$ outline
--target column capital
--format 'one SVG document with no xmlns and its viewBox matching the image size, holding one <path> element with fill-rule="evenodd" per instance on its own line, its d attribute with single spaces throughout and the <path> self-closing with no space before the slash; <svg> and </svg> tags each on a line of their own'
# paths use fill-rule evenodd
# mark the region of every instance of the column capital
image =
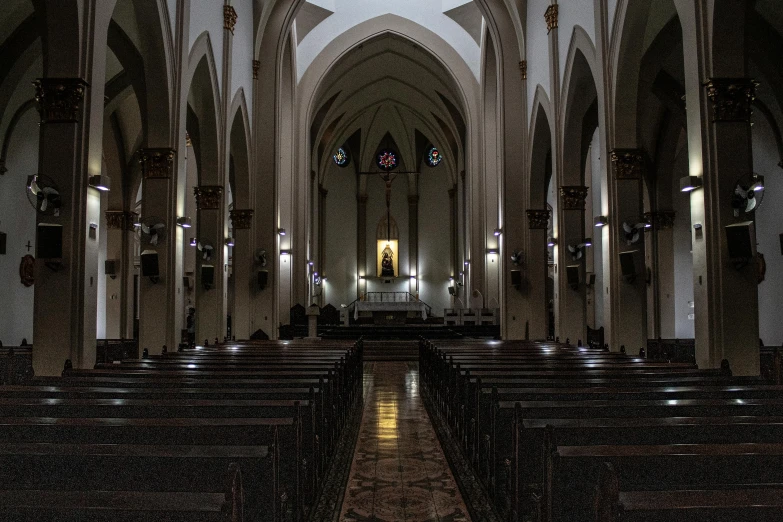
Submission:
<svg viewBox="0 0 783 522">
<path fill-rule="evenodd" d="M 519 62 L 519 65 L 521 80 L 527 80 L 527 60 L 523 60 Z"/>
<path fill-rule="evenodd" d="M 233 230 L 249 229 L 251 228 L 254 211 L 253 209 L 235 209 L 230 212 L 230 218 Z"/>
<path fill-rule="evenodd" d="M 526 211 L 528 220 L 528 225 L 530 230 L 539 229 L 547 230 L 550 214 L 549 209 L 529 209 Z"/>
<path fill-rule="evenodd" d="M 224 29 L 229 30 L 233 36 L 235 27 L 238 17 L 236 11 L 233 6 L 229 5 L 225 5 L 223 10 L 224 16 Z"/>
<path fill-rule="evenodd" d="M 223 186 L 198 186 L 193 188 L 196 199 L 197 208 L 200 210 L 212 210 L 219 209 L 223 193 Z"/>
<path fill-rule="evenodd" d="M 630 149 L 612 149 L 610 152 L 610 160 L 613 166 L 616 180 L 640 180 L 644 172 L 646 155 L 643 149 Z"/>
<path fill-rule="evenodd" d="M 176 154 L 176 150 L 169 148 L 148 148 L 144 149 L 139 149 L 138 153 L 139 157 L 139 162 L 141 166 L 144 179 L 155 178 L 171 178 L 173 175 L 174 161 Z"/>
<path fill-rule="evenodd" d="M 673 228 L 674 220 L 677 212 L 670 210 L 663 211 L 645 212 L 643 215 L 643 219 L 645 223 L 650 225 L 655 230 L 664 230 Z"/>
<path fill-rule="evenodd" d="M 41 124 L 54 123 L 77 123 L 80 109 L 86 90 L 90 85 L 82 78 L 40 78 L 33 82 L 35 89 L 35 98 L 41 118 Z"/>
<path fill-rule="evenodd" d="M 138 217 L 138 213 L 119 210 L 106 210 L 105 215 L 108 229 L 134 231 L 134 224 Z"/>
<path fill-rule="evenodd" d="M 707 95 L 712 104 L 713 114 L 712 122 L 749 122 L 752 111 L 752 104 L 755 99 L 755 89 L 759 84 L 752 78 L 710 78 L 704 84 Z"/>
<path fill-rule="evenodd" d="M 545 10 L 544 17 L 546 22 L 548 35 L 553 28 L 554 29 L 558 28 L 558 4 L 552 4 Z"/>
<path fill-rule="evenodd" d="M 252 78 L 257 81 L 261 63 L 260 60 L 253 60 L 252 63 L 252 69 L 253 73 L 252 74 Z"/>
<path fill-rule="evenodd" d="M 588 187 L 582 186 L 561 186 L 559 190 L 560 200 L 564 210 L 584 210 L 585 206 L 585 202 L 588 192 Z"/>
</svg>

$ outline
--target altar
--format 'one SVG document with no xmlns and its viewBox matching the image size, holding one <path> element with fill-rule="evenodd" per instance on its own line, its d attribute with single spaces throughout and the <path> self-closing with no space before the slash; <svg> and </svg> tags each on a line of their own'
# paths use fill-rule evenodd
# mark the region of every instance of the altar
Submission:
<svg viewBox="0 0 783 522">
<path fill-rule="evenodd" d="M 364 299 L 356 302 L 354 306 L 354 319 L 358 320 L 360 316 L 366 317 L 371 316 L 374 324 L 388 325 L 393 324 L 405 324 L 410 319 L 417 319 L 426 320 L 428 316 L 428 306 L 408 292 L 368 292 Z"/>
</svg>

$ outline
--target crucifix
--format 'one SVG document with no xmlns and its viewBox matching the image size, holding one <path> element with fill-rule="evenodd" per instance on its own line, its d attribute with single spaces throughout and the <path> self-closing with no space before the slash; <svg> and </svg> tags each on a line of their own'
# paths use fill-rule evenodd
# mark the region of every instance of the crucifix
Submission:
<svg viewBox="0 0 783 522">
<path fill-rule="evenodd" d="M 360 172 L 361 175 L 373 175 L 377 174 L 384 183 L 385 185 L 386 212 L 387 230 L 387 240 L 391 238 L 391 223 L 390 208 L 392 184 L 398 175 L 403 174 L 418 174 L 414 171 L 399 171 L 393 173 L 389 171 L 381 172 Z"/>
<path fill-rule="evenodd" d="M 31 250 L 32 246 L 30 240 L 28 240 L 27 244 L 23 246 L 26 246 L 28 253 Z"/>
</svg>

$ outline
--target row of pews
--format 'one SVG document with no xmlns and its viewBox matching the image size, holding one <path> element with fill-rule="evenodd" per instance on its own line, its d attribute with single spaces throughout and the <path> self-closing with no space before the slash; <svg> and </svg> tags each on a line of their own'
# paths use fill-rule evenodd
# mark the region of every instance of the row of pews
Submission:
<svg viewBox="0 0 783 522">
<path fill-rule="evenodd" d="M 727 363 L 719 370 L 701 370 L 688 363 L 652 362 L 619 353 L 547 343 L 520 341 L 428 341 L 420 340 L 420 374 L 422 395 L 434 421 L 442 425 L 453 441 L 443 447 L 455 447 L 479 479 L 500 520 L 554 522 L 773 521 L 783 520 L 783 386 L 769 384 L 758 378 L 733 377 Z"/>
<path fill-rule="evenodd" d="M 258 521 L 284 522 L 308 520 L 350 416 L 359 409 L 362 401 L 362 342 L 266 342 L 187 350 L 113 364 L 98 364 L 93 370 L 74 370 L 67 364 L 61 378 L 36 377 L 24 385 L 0 386 L 0 521 L 218 521 L 225 522 Z"/>
</svg>

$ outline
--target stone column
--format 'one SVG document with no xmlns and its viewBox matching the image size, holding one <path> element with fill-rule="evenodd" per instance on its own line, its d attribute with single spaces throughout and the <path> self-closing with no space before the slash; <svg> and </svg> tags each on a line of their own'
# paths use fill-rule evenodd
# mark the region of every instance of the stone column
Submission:
<svg viewBox="0 0 783 522">
<path fill-rule="evenodd" d="M 649 225 L 646 241 L 646 247 L 650 248 L 651 272 L 648 285 L 651 291 L 648 292 L 648 330 L 650 338 L 672 338 L 676 336 L 673 327 L 675 323 L 674 253 L 673 228 L 675 211 L 655 211 L 644 213 L 644 222 Z"/>
<path fill-rule="evenodd" d="M 173 194 L 176 190 L 176 182 L 174 171 L 176 152 L 168 147 L 156 149 L 141 149 L 138 154 L 143 176 L 141 220 L 159 219 L 165 226 L 165 238 L 156 245 L 141 243 L 139 252 L 151 251 L 157 253 L 159 274 L 157 281 L 141 276 L 139 287 L 139 350 L 148 349 L 150 354 L 159 354 L 164 344 L 170 349 L 176 346 L 179 340 L 178 332 L 174 331 L 174 308 L 169 305 L 175 301 L 177 284 L 173 261 L 176 247 L 176 219 Z"/>
<path fill-rule="evenodd" d="M 562 341 L 570 340 L 574 345 L 579 340 L 586 340 L 586 305 L 584 260 L 586 253 L 583 249 L 581 259 L 575 259 L 568 246 L 578 248 L 584 241 L 584 211 L 588 188 L 584 186 L 560 186 L 558 208 L 559 216 L 558 224 L 559 228 L 557 250 L 557 285 L 555 302 L 556 306 L 556 331 Z M 579 283 L 571 284 L 568 280 L 569 267 L 575 267 Z"/>
<path fill-rule="evenodd" d="M 367 267 L 367 254 L 366 247 L 367 241 L 366 236 L 367 204 L 368 196 L 363 194 L 357 195 L 357 266 L 358 276 L 363 277 L 367 277 L 374 274 L 369 274 Z M 367 284 L 366 280 L 357 279 L 357 298 L 359 298 L 366 292 Z"/>
<path fill-rule="evenodd" d="M 109 210 L 105 212 L 107 228 L 107 260 L 115 260 L 115 276 L 108 278 L 106 282 L 106 293 L 107 297 L 106 308 L 106 338 L 132 338 L 134 314 L 132 297 L 133 293 L 133 260 L 134 224 L 138 216 L 134 213 L 121 210 Z"/>
<path fill-rule="evenodd" d="M 530 305 L 529 328 L 528 338 L 533 339 L 547 339 L 547 324 L 548 304 L 546 298 L 547 270 L 547 234 L 550 217 L 549 209 L 528 209 L 527 213 L 529 236 L 528 250 L 523 257 L 523 265 L 512 269 L 520 268 L 522 272 L 522 290 L 526 295 Z"/>
<path fill-rule="evenodd" d="M 325 269 L 326 265 L 326 248 L 325 244 L 326 234 L 326 199 L 329 191 L 323 187 L 320 183 L 318 186 L 318 193 L 319 197 L 318 202 L 318 265 L 323 273 Z"/>
<path fill-rule="evenodd" d="M 252 237 L 253 209 L 235 209 L 229 213 L 234 235 L 233 260 L 234 304 L 234 313 L 232 317 L 232 333 L 238 339 L 248 339 L 252 333 L 251 328 L 252 309 L 251 304 L 251 295 L 258 287 L 258 277 L 256 269 L 252 244 Z"/>
<path fill-rule="evenodd" d="M 409 269 L 410 275 L 415 276 L 416 280 L 411 280 L 411 294 L 418 296 L 419 281 L 418 262 L 418 220 L 419 210 L 418 212 L 419 199 L 419 195 L 408 195 L 408 217 L 409 229 L 408 233 L 409 237 Z"/>
<path fill-rule="evenodd" d="M 224 226 L 223 219 L 225 204 L 222 186 L 199 186 L 194 188 L 198 212 L 198 227 L 197 240 L 203 246 L 209 245 L 213 247 L 210 254 L 204 255 L 210 249 L 203 249 L 197 253 L 196 278 L 196 344 L 203 343 L 206 338 L 211 344 L 215 338 L 222 340 L 225 335 L 223 272 L 226 268 L 224 257 Z"/>
<path fill-rule="evenodd" d="M 51 376 L 60 374 L 66 359 L 70 359 L 76 368 L 89 368 L 95 363 L 95 317 L 92 318 L 91 339 L 86 337 L 85 296 L 88 286 L 97 284 L 87 273 L 85 265 L 85 250 L 88 237 L 87 209 L 88 201 L 88 179 L 82 167 L 88 146 L 85 127 L 88 103 L 83 103 L 89 87 L 84 80 L 77 78 L 44 78 L 35 82 L 35 95 L 41 118 L 39 156 L 39 172 L 44 173 L 59 190 L 59 202 L 50 198 L 46 211 L 36 213 L 37 225 L 53 225 L 62 232 L 62 249 L 60 259 L 42 259 L 42 249 L 48 246 L 38 236 L 35 274 L 33 336 L 33 366 L 36 376 Z"/>
</svg>

